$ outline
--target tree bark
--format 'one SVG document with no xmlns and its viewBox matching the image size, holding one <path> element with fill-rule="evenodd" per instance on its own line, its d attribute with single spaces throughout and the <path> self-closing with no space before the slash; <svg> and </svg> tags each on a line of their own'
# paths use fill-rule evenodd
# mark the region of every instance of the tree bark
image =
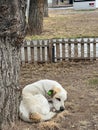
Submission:
<svg viewBox="0 0 98 130">
<path fill-rule="evenodd" d="M 42 33 L 43 27 L 43 20 L 44 6 L 44 0 L 30 0 L 29 14 L 28 23 L 28 34 L 33 35 L 38 35 Z"/>
<path fill-rule="evenodd" d="M 48 0 L 44 0 L 44 17 L 48 17 Z"/>
<path fill-rule="evenodd" d="M 13 122 L 18 118 L 18 114 L 19 98 L 20 94 L 18 90 L 19 85 L 18 80 L 19 82 L 19 65 L 20 61 L 19 54 L 19 48 L 13 45 L 12 47 L 11 43 L 14 44 L 14 38 L 12 39 L 8 37 L 2 38 L 0 36 L 0 66 L 1 70 L 0 75 L 0 120 L 1 128 L 4 129 L 4 126 L 8 124 L 10 125 L 12 121 Z"/>
<path fill-rule="evenodd" d="M 19 85 L 19 81 L 20 63 L 20 48 L 24 38 L 25 32 L 25 0 L 0 0 L 0 130 L 4 130 L 6 125 L 11 125 L 11 123 L 16 121 L 18 118 L 19 96 L 20 97 Z"/>
</svg>

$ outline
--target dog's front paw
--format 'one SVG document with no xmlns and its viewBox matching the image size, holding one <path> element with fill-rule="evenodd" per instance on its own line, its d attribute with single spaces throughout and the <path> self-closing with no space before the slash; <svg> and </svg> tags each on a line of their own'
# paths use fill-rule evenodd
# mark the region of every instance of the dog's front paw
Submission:
<svg viewBox="0 0 98 130">
<path fill-rule="evenodd" d="M 56 112 L 52 112 L 51 110 L 50 115 L 51 113 L 51 118 L 55 117 L 57 114 Z"/>
</svg>

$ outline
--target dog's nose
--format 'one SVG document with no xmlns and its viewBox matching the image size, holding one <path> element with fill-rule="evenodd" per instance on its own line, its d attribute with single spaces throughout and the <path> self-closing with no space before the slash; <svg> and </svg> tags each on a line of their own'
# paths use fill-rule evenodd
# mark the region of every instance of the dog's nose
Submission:
<svg viewBox="0 0 98 130">
<path fill-rule="evenodd" d="M 64 111 L 64 107 L 61 106 L 60 109 L 60 111 Z"/>
</svg>

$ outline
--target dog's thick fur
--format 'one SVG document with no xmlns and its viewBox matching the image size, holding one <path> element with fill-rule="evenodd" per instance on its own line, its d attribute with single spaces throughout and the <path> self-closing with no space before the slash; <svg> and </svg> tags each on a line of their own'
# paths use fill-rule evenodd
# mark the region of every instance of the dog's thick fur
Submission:
<svg viewBox="0 0 98 130">
<path fill-rule="evenodd" d="M 27 122 L 37 122 L 49 120 L 56 115 L 57 112 L 62 111 L 63 111 L 65 107 L 64 106 L 64 102 L 67 98 L 67 91 L 57 82 L 53 80 L 52 80 L 44 79 L 46 80 L 41 80 L 34 83 L 30 84 L 25 87 L 24 88 L 22 92 L 22 99 L 19 108 L 19 115 L 21 119 Z M 51 110 L 55 109 L 54 110 L 54 111 Z"/>
</svg>

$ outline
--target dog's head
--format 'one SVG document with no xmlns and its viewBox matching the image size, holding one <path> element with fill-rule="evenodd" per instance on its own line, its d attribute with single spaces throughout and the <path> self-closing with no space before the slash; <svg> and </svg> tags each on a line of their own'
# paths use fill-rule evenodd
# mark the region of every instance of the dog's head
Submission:
<svg viewBox="0 0 98 130">
<path fill-rule="evenodd" d="M 62 111 L 65 109 L 64 103 L 67 98 L 67 91 L 66 90 L 55 87 L 52 87 L 54 88 L 48 91 L 48 96 L 50 97 L 48 101 L 49 101 L 50 104 L 54 107 L 57 112 Z"/>
</svg>

